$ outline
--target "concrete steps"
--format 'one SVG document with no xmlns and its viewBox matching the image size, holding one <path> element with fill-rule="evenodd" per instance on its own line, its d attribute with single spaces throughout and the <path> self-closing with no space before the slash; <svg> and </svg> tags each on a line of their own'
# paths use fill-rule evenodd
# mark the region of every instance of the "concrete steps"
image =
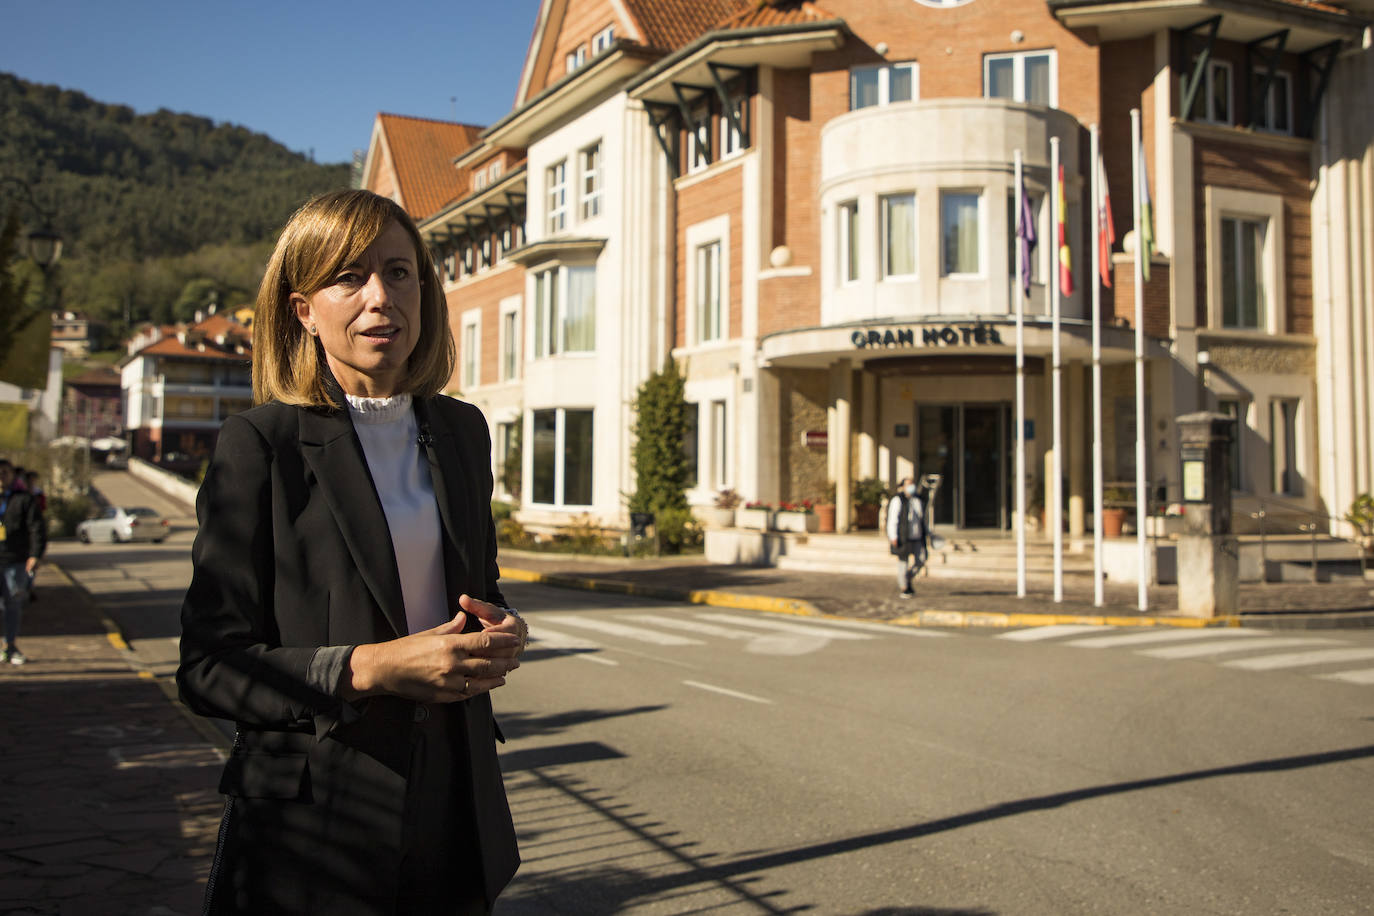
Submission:
<svg viewBox="0 0 1374 916">
<path fill-rule="evenodd" d="M 894 561 L 884 534 L 864 533 L 812 535 L 789 540 L 776 565 L 783 569 L 884 576 L 894 576 Z M 927 564 L 929 575 L 936 577 L 996 579 L 1016 574 L 1016 544 L 1014 539 L 972 539 L 956 536 L 948 539 L 944 547 L 930 552 Z M 1036 578 L 1053 576 L 1053 547 L 1047 542 L 1030 541 L 1027 545 L 1027 575 Z M 1079 551 L 1072 551 L 1066 538 L 1063 559 L 1063 569 L 1066 576 L 1091 577 L 1093 567 L 1090 541 Z"/>
</svg>

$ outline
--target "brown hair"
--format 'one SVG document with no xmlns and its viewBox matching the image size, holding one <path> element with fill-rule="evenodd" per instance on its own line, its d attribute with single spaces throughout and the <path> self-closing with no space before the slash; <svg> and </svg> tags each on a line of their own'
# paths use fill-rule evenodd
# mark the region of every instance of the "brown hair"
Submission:
<svg viewBox="0 0 1374 916">
<path fill-rule="evenodd" d="M 430 253 L 408 213 L 394 202 L 364 189 L 325 193 L 309 201 L 294 214 L 283 229 L 260 285 L 254 312 L 252 380 L 254 402 L 260 404 L 275 399 L 291 405 L 338 407 L 326 387 L 327 366 L 321 345 L 303 327 L 290 300 L 293 294 L 309 296 L 329 285 L 342 267 L 356 261 L 393 221 L 406 230 L 415 247 L 421 290 L 421 322 L 416 346 L 409 359 L 404 390 L 421 397 L 439 393 L 451 378 L 456 357 L 445 298 Z"/>
</svg>

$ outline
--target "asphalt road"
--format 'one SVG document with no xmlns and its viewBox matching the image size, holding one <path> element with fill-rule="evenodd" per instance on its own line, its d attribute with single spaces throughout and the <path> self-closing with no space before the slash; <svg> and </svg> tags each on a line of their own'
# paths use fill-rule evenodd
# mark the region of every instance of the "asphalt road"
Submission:
<svg viewBox="0 0 1374 916">
<path fill-rule="evenodd" d="M 1117 630 L 937 631 L 830 622 L 652 602 L 510 582 L 506 596 L 525 611 L 536 637 L 525 664 L 493 698 L 508 741 L 501 754 L 525 863 L 497 909 L 499 916 L 534 914 L 824 913 L 841 914 L 1368 913 L 1374 890 L 1374 634 L 1369 631 Z M 159 546 L 56 544 L 51 552 L 121 622 L 143 662 L 165 673 L 175 656 L 176 611 L 189 574 L 189 527 Z"/>
</svg>

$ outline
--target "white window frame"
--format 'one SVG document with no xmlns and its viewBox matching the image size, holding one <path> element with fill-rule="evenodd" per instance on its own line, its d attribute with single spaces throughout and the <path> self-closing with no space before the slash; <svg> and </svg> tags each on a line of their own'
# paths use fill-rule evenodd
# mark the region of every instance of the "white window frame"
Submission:
<svg viewBox="0 0 1374 916">
<path fill-rule="evenodd" d="M 917 278 L 919 270 L 919 196 L 915 190 L 884 193 L 877 196 L 880 278 L 883 282 L 909 282 Z M 888 215 L 889 201 L 894 198 L 910 198 L 912 205 L 912 245 L 911 256 L 912 270 L 907 273 L 893 273 L 889 261 L 889 248 L 888 244 L 889 222 Z"/>
<path fill-rule="evenodd" d="M 986 240 L 987 234 L 986 196 L 983 188 L 952 188 L 940 188 L 938 222 L 940 237 L 940 274 L 942 278 L 967 279 L 976 279 L 984 276 L 988 261 Z M 945 200 L 953 196 L 973 196 L 977 198 L 978 232 L 977 230 L 978 260 L 977 269 L 973 272 L 946 272 L 945 211 Z"/>
<path fill-rule="evenodd" d="M 863 273 L 862 266 L 863 255 L 861 214 L 862 208 L 858 197 L 840 203 L 837 207 L 837 250 L 839 262 L 837 272 L 841 286 L 856 286 L 860 281 Z"/>
<path fill-rule="evenodd" d="M 690 406 L 698 411 L 697 426 L 697 482 L 688 492 L 688 501 L 695 505 L 710 504 L 719 490 L 735 486 L 734 461 L 738 448 L 733 428 L 736 406 L 734 384 L 729 378 L 711 378 L 688 381 L 684 388 L 684 396 Z"/>
<path fill-rule="evenodd" d="M 731 245 L 729 216 L 724 214 L 687 227 L 685 233 L 685 250 L 691 261 L 685 265 L 687 302 L 692 305 L 687 322 L 686 337 L 689 346 L 715 345 L 727 343 L 730 337 L 732 303 L 730 298 L 731 268 Z M 718 339 L 702 340 L 697 307 L 700 301 L 699 288 L 702 279 L 698 276 L 697 258 L 700 248 L 719 242 L 720 248 L 719 272 L 720 296 L 720 319 L 721 335 Z"/>
<path fill-rule="evenodd" d="M 1266 97 L 1260 101 L 1262 121 L 1255 119 L 1255 128 L 1263 132 L 1281 135 L 1292 135 L 1294 128 L 1294 118 L 1292 84 L 1292 76 L 1286 71 L 1275 71 L 1275 78 Z M 1288 121 L 1287 126 L 1280 128 L 1272 126 L 1275 116 L 1273 101 L 1278 94 L 1282 96 L 1285 102 Z M 1256 73 L 1255 76 L 1262 77 L 1262 73 Z"/>
<path fill-rule="evenodd" d="M 568 224 L 568 162 L 566 158 L 547 166 L 545 171 L 546 189 L 546 204 L 547 208 L 546 225 L 549 235 L 565 231 Z"/>
<path fill-rule="evenodd" d="M 1004 53 L 991 53 L 983 55 L 983 96 L 990 99 L 990 66 L 992 62 L 1000 60 L 1013 60 L 1013 95 L 1010 101 L 1028 103 L 1026 91 L 1026 60 L 1032 57 L 1048 57 L 1050 72 L 1048 108 L 1058 108 L 1058 80 L 1057 49 L 1050 48 Z"/>
<path fill-rule="evenodd" d="M 915 61 L 902 61 L 878 65 L 863 65 L 855 66 L 850 69 L 850 110 L 860 110 L 857 104 L 857 78 L 860 73 L 876 72 L 878 76 L 878 99 L 873 105 L 864 107 L 880 107 L 895 103 L 891 102 L 891 79 L 893 70 L 907 70 L 911 71 L 912 92 L 910 101 L 915 101 L 920 99 L 919 72 L 919 64 Z"/>
<path fill-rule="evenodd" d="M 569 349 L 567 339 L 567 327 L 570 305 L 569 280 L 572 269 L 597 270 L 594 263 L 571 263 L 551 262 L 531 272 L 532 326 L 530 330 L 530 352 L 534 360 L 563 356 L 585 356 L 595 354 L 596 324 L 596 313 L 594 304 L 592 310 L 592 347 L 588 349 Z"/>
<path fill-rule="evenodd" d="M 585 44 L 580 44 L 572 51 L 568 52 L 565 56 L 565 69 L 567 74 L 572 74 L 585 65 L 587 58 L 587 49 Z"/>
<path fill-rule="evenodd" d="M 498 342 L 500 358 L 498 372 L 501 381 L 506 382 L 518 380 L 521 376 L 521 347 L 520 316 L 522 296 L 517 295 L 501 300 L 498 307 L 500 322 L 498 326 Z"/>
<path fill-rule="evenodd" d="M 493 470 L 494 485 L 498 494 L 506 500 L 511 500 L 514 496 L 503 479 L 506 460 L 510 451 L 510 439 L 514 438 L 514 431 L 520 428 L 520 435 L 523 439 L 522 420 L 518 414 L 507 419 L 495 421 L 493 448 L 494 455 Z"/>
<path fill-rule="evenodd" d="M 1227 61 L 1211 59 L 1204 72 L 1202 115 L 1198 120 L 1208 123 L 1222 125 L 1232 125 L 1234 121 L 1236 92 L 1233 66 Z M 1225 70 L 1227 77 L 1227 95 L 1226 102 L 1227 110 L 1225 119 L 1218 117 L 1213 105 L 1215 73 L 1219 70 Z"/>
<path fill-rule="evenodd" d="M 579 185 L 580 195 L 579 210 L 581 220 L 589 220 L 601 216 L 603 199 L 604 151 L 603 143 L 599 140 L 583 148 L 578 153 L 579 167 Z"/>
<path fill-rule="evenodd" d="M 728 106 L 722 109 L 719 119 L 720 123 L 719 136 L 719 152 L 718 161 L 722 161 L 744 153 L 743 139 L 740 131 L 730 117 L 730 110 L 734 109 L 740 122 L 744 122 L 749 96 L 741 90 L 737 93 L 727 93 Z"/>
<path fill-rule="evenodd" d="M 1208 328 L 1239 334 L 1275 335 L 1285 333 L 1286 279 L 1283 223 L 1283 199 L 1279 195 L 1210 186 L 1204 188 L 1207 264 L 1213 267 L 1207 271 Z M 1266 311 L 1262 327 L 1253 329 L 1227 328 L 1223 323 L 1223 292 L 1221 266 L 1222 218 L 1267 220 L 1264 243 L 1261 250 L 1260 277 L 1263 283 Z"/>
<path fill-rule="evenodd" d="M 575 406 L 559 406 L 530 409 L 530 434 L 527 438 L 529 445 L 524 447 L 530 456 L 530 471 L 528 479 L 529 504 L 549 508 L 588 508 L 594 504 L 596 484 L 595 466 L 596 462 L 596 437 L 595 433 L 596 413 L 595 408 Z M 566 443 L 566 413 L 571 410 L 590 412 L 592 416 L 592 502 L 571 504 L 565 501 L 567 448 Z M 535 462 L 535 450 L 533 430 L 535 413 L 553 410 L 555 414 L 554 481 L 554 501 L 550 503 L 536 502 L 534 494 Z M 527 488 L 522 480 L 522 490 Z"/>
<path fill-rule="evenodd" d="M 689 174 L 701 171 L 709 167 L 715 161 L 711 155 L 712 151 L 708 148 L 703 155 L 701 148 L 701 137 L 706 136 L 708 144 L 711 140 L 710 122 L 712 115 L 710 105 L 703 102 L 688 109 L 693 119 L 687 130 L 687 170 Z"/>
<path fill-rule="evenodd" d="M 723 293 L 721 286 L 723 253 L 720 240 L 716 239 L 693 248 L 693 270 L 696 274 L 695 293 L 692 311 L 697 341 L 706 343 L 723 340 L 729 330 L 721 326 L 723 315 Z"/>
<path fill-rule="evenodd" d="M 461 382 L 464 392 L 477 388 L 481 383 L 481 309 L 472 309 L 462 313 L 461 326 L 462 366 Z"/>
<path fill-rule="evenodd" d="M 608 49 L 614 41 L 614 26 L 613 24 L 606 27 L 594 35 L 591 42 L 593 58 Z"/>
</svg>

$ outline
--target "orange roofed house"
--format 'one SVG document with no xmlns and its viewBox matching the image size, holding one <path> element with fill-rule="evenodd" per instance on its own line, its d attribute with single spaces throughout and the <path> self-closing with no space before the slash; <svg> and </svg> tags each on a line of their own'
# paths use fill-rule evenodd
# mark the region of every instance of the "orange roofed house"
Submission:
<svg viewBox="0 0 1374 916">
<path fill-rule="evenodd" d="M 185 326 L 148 326 L 128 341 L 128 354 L 119 364 L 125 412 L 124 421 L 131 455 L 180 471 L 193 471 L 212 453 L 220 426 L 229 415 L 251 407 L 251 330 L 226 313 L 211 314 Z"/>
<path fill-rule="evenodd" d="M 1013 162 L 1021 151 L 1037 234 L 1026 307 L 1028 487 L 1038 491 L 1050 465 L 1050 290 L 1058 275 L 1050 222 L 1050 139 L 1061 148 L 1073 292 L 1062 297 L 1063 467 L 1068 524 L 1074 535 L 1091 528 L 1091 293 L 1089 124 L 1098 124 L 1116 234 L 1102 296 L 1104 480 L 1135 477 L 1131 108 L 1140 109 L 1155 249 L 1145 296 L 1147 479 L 1157 504 L 1180 499 L 1177 416 L 1207 408 L 1239 419 L 1232 461 L 1239 524 L 1259 505 L 1339 516 L 1374 480 L 1374 288 L 1368 271 L 1374 86 L 1368 0 L 1314 3 L 1279 0 L 1102 2 L 1019 0 L 543 0 L 510 113 L 480 132 L 459 124 L 423 129 L 390 114 L 377 118 L 364 182 L 409 207 L 441 265 L 461 361 L 452 388 L 483 408 L 493 427 L 497 476 L 516 449 L 521 521 L 554 527 L 582 513 L 623 526 L 625 493 L 632 490 L 630 408 L 637 386 L 670 356 L 684 368 L 692 414 L 693 505 L 706 505 L 724 487 L 763 501 L 819 499 L 834 485 L 844 528 L 852 481 L 875 476 L 890 485 L 913 470 L 943 474 L 935 521 L 965 530 L 1008 531 L 1013 525 L 1015 234 Z"/>
</svg>

